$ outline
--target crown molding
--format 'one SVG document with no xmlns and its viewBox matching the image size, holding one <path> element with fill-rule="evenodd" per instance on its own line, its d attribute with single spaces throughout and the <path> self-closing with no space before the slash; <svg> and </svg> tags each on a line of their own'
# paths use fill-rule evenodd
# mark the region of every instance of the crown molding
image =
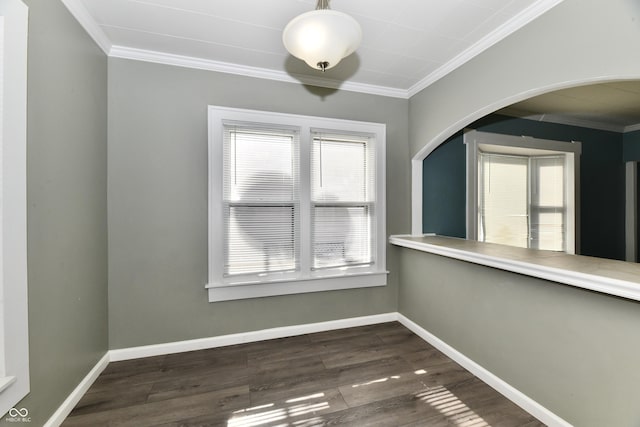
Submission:
<svg viewBox="0 0 640 427">
<path fill-rule="evenodd" d="M 539 0 L 507 22 L 497 28 L 486 36 L 446 63 L 433 72 L 422 79 L 408 89 L 408 97 L 411 97 L 462 65 L 508 36 L 534 20 L 564 0 Z"/>
<path fill-rule="evenodd" d="M 285 72 L 262 68 L 229 63 L 201 58 L 170 54 L 162 52 L 119 46 L 111 46 L 109 53 L 110 57 L 135 60 L 218 72 L 271 80 L 315 86 L 390 97 L 408 99 L 407 90 L 352 82 L 345 82 L 318 77 L 313 77 L 296 74 L 289 74 Z"/>
<path fill-rule="evenodd" d="M 111 57 L 135 60 L 225 73 L 257 78 L 322 87 L 396 98 L 408 99 L 484 51 L 563 1 L 564 0 L 540 0 L 529 7 L 439 68 L 422 79 L 408 89 L 397 88 L 353 82 L 346 82 L 330 79 L 297 74 L 291 74 L 281 71 L 235 64 L 201 58 L 178 55 L 123 46 L 114 45 L 80 0 L 61 0 L 70 12 L 106 54 Z"/>
<path fill-rule="evenodd" d="M 105 53 L 108 55 L 112 47 L 112 44 L 110 40 L 99 25 L 80 0 L 60 0 L 66 7 L 72 15 Z"/>
</svg>

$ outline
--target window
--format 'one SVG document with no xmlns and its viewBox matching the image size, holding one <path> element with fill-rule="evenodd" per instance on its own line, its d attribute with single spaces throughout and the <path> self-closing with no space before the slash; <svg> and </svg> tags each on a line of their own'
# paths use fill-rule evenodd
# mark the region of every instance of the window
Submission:
<svg viewBox="0 0 640 427">
<path fill-rule="evenodd" d="M 312 213 L 312 269 L 353 265 L 368 265 L 374 262 L 373 254 L 375 242 L 375 230 L 371 228 L 375 217 L 375 149 L 369 137 L 343 136 L 314 132 L 312 136 L 313 143 L 312 154 L 312 189 L 311 193 Z"/>
<path fill-rule="evenodd" d="M 468 193 L 468 208 L 467 229 L 469 239 L 521 247 L 575 253 L 576 247 L 576 180 L 579 163 L 576 158 L 580 153 L 580 144 L 493 134 L 473 131 L 464 134 L 467 147 Z"/>
<path fill-rule="evenodd" d="M 246 125 L 226 124 L 224 128 L 223 148 L 224 154 L 223 180 L 224 186 L 224 275 L 228 277 L 246 274 L 261 274 L 273 272 L 297 270 L 299 266 L 299 218 L 300 207 L 298 154 L 299 140 L 297 132 L 291 130 L 263 128 L 257 125 Z"/>
<path fill-rule="evenodd" d="M 384 159 L 385 125 L 379 124 L 218 107 L 209 107 L 209 284 L 209 301 L 216 301 L 360 287 L 382 286 L 386 284 L 384 210 Z"/>
<path fill-rule="evenodd" d="M 27 35 L 28 9 L 20 0 L 0 0 L 0 278 L 0 413 L 5 414 L 29 392 L 28 324 L 27 301 L 26 218 L 26 117 Z"/>
</svg>

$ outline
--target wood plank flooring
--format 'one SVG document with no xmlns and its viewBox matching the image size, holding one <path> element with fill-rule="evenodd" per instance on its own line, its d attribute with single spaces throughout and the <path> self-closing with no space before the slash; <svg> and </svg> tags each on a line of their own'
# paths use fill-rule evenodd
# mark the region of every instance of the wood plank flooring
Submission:
<svg viewBox="0 0 640 427">
<path fill-rule="evenodd" d="M 64 423 L 63 427 L 94 426 L 225 426 L 230 427 L 271 426 L 313 427 L 318 426 L 390 426 L 531 427 L 544 425 L 398 323 L 390 323 L 325 332 L 234 346 L 111 363 L 95 382 Z"/>
</svg>

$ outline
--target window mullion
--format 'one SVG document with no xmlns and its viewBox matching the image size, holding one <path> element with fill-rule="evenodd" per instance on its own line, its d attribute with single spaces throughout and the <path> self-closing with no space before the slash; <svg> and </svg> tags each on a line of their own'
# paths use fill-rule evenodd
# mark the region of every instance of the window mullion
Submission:
<svg viewBox="0 0 640 427">
<path fill-rule="evenodd" d="M 311 259 L 312 255 L 311 244 L 311 229 L 312 225 L 311 218 L 312 213 L 311 198 L 311 131 L 309 127 L 302 127 L 300 130 L 299 165 L 300 171 L 299 177 L 300 181 L 300 207 L 299 205 L 300 213 L 299 243 L 300 253 L 300 270 L 303 276 L 309 276 L 311 271 Z"/>
</svg>

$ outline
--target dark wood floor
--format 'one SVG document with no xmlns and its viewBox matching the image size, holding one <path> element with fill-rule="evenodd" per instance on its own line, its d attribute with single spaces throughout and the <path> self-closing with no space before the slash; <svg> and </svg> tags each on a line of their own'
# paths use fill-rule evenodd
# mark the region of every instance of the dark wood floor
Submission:
<svg viewBox="0 0 640 427">
<path fill-rule="evenodd" d="M 475 427 L 498 426 L 539 426 L 544 425 L 398 323 L 392 323 L 339 330 L 221 348 L 111 363 L 93 385 L 64 423 L 64 427 L 81 426 L 230 426 L 239 427 L 262 426 L 286 426 L 303 427 L 341 425 L 360 426 L 445 426 Z"/>
</svg>

